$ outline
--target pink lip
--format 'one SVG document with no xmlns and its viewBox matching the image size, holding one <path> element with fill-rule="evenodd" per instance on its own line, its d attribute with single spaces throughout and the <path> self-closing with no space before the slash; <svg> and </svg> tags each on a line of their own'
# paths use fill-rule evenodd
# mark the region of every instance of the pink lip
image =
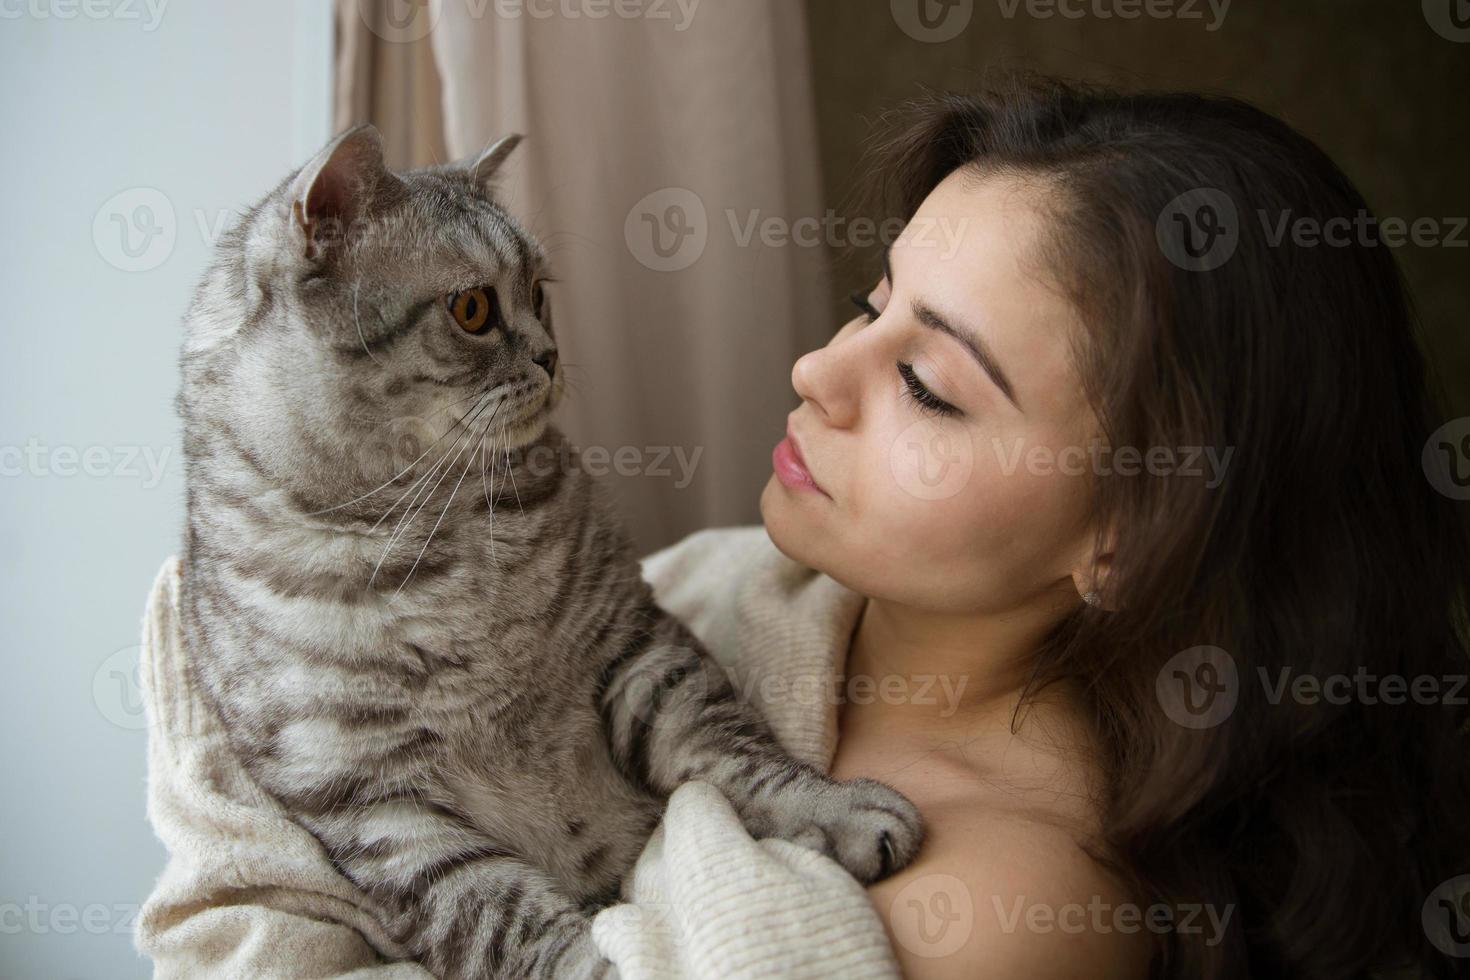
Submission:
<svg viewBox="0 0 1470 980">
<path fill-rule="evenodd" d="M 795 439 L 788 426 L 787 436 L 775 446 L 772 455 L 773 467 L 776 475 L 783 485 L 793 489 L 809 489 L 827 495 L 815 481 L 806 466 Z"/>
</svg>

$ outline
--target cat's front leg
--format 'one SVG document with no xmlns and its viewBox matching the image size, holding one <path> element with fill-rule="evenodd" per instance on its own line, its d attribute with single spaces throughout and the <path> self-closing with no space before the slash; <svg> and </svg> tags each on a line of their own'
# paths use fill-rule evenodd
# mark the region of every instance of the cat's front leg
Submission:
<svg viewBox="0 0 1470 980">
<path fill-rule="evenodd" d="M 597 949 L 591 937 L 590 920 L 547 871 L 478 842 L 461 821 L 427 806 L 399 801 L 366 808 L 318 830 L 339 868 L 368 893 L 381 900 L 392 916 L 391 931 L 417 961 L 443 980 L 617 980 L 620 972 Z"/>
<path fill-rule="evenodd" d="M 908 865 L 917 854 L 925 834 L 919 810 L 901 793 L 875 780 L 862 778 L 839 782 L 783 751 L 758 709 L 739 699 L 726 673 L 682 624 L 670 617 L 656 627 L 655 640 L 611 667 L 600 704 L 615 758 L 629 776 L 664 796 L 691 778 L 710 782 L 726 794 L 754 838 L 777 837 L 810 846 L 832 857 L 864 884 L 877 881 Z"/>
</svg>

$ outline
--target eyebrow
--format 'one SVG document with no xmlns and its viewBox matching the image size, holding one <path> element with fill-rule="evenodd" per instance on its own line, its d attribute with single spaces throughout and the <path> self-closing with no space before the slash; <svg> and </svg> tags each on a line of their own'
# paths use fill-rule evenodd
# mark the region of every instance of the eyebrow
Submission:
<svg viewBox="0 0 1470 980">
<path fill-rule="evenodd" d="M 950 336 L 961 344 L 1011 403 L 1020 410 L 1012 384 L 991 351 L 978 334 L 970 330 L 956 327 L 936 311 L 916 299 L 912 302 L 912 311 L 917 320 L 925 326 Z M 890 260 L 891 244 L 884 247 L 881 257 L 883 271 L 891 286 L 895 283 Z"/>
</svg>

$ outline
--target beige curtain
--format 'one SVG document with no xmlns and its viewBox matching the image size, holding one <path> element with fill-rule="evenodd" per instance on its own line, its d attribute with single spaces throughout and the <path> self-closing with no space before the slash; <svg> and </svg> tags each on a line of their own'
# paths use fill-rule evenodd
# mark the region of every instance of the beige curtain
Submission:
<svg viewBox="0 0 1470 980">
<path fill-rule="evenodd" d="M 819 172 L 803 4 L 781 0 L 340 0 L 341 19 L 360 46 L 339 65 L 339 123 L 371 118 L 395 144 L 430 155 L 420 51 L 427 42 L 436 64 L 444 147 L 450 158 L 462 158 L 510 131 L 527 135 L 508 167 L 501 194 L 514 214 L 547 245 L 559 282 L 549 290 L 571 391 L 561 410 L 561 426 L 604 476 L 644 553 L 704 527 L 757 522 L 759 493 L 770 474 L 770 453 L 798 401 L 788 381 L 793 360 L 831 335 Z"/>
<path fill-rule="evenodd" d="M 336 6 L 334 124 L 336 132 L 367 122 L 375 123 L 383 135 L 388 166 L 401 170 L 446 160 L 439 77 L 430 40 L 403 24 L 405 0 L 339 0 Z"/>
</svg>

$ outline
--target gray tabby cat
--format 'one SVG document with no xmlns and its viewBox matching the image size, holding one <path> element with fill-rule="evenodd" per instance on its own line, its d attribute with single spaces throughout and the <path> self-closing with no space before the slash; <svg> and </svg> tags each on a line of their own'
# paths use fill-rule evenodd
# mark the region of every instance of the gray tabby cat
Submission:
<svg viewBox="0 0 1470 980">
<path fill-rule="evenodd" d="M 389 929 L 424 966 L 443 978 L 615 976 L 590 939 L 589 914 L 613 901 L 676 785 L 699 778 L 720 788 L 754 836 L 795 839 L 823 849 L 866 884 L 911 862 L 924 834 L 916 807 L 876 780 L 836 781 L 788 756 L 691 632 L 657 604 L 602 490 L 574 465 L 532 465 L 535 446 L 557 459 L 565 441 L 548 417 L 563 395 L 540 249 L 491 197 L 491 179 L 520 137 L 504 138 L 472 162 L 394 174 L 385 169 L 377 131 L 365 126 L 339 136 L 224 235 L 187 315 L 179 398 L 188 470 L 182 623 L 197 684 L 218 712 L 248 771 L 320 840 L 337 867 L 380 904 Z M 386 426 L 411 417 L 433 428 L 416 459 L 378 452 Z"/>
</svg>

